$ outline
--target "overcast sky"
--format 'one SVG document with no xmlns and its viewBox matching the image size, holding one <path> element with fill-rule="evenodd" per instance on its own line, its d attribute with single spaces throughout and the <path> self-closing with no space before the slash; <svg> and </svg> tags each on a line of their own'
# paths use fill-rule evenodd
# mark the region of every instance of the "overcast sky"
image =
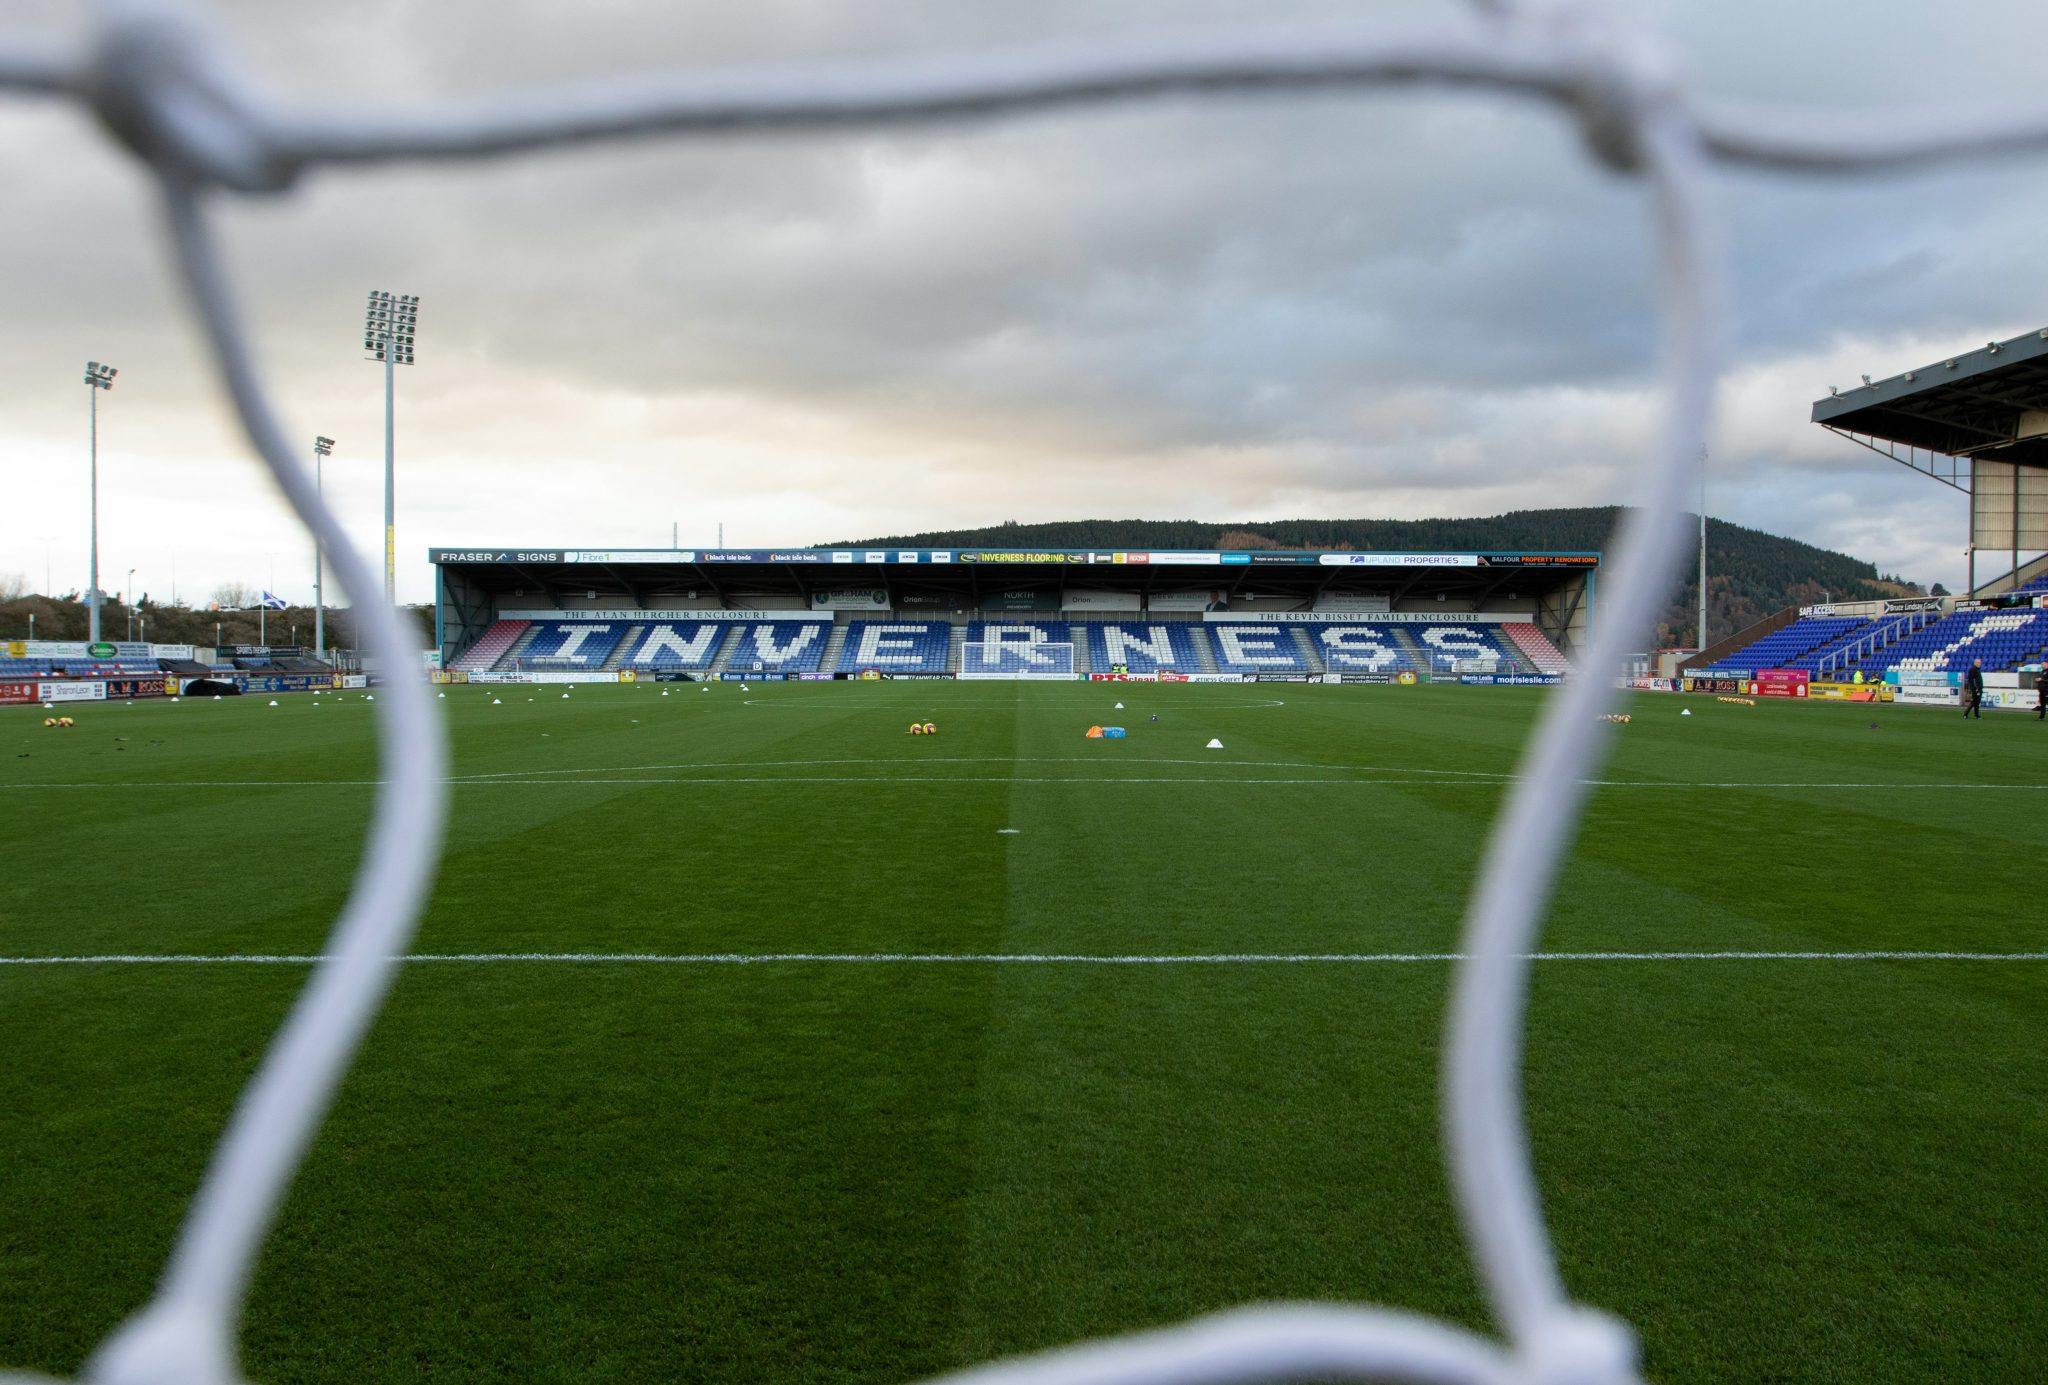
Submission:
<svg viewBox="0 0 2048 1385">
<path fill-rule="evenodd" d="M 1485 97 L 1407 93 L 1186 101 L 855 137 L 746 137 L 384 174 L 319 174 L 290 196 L 231 207 L 232 252 L 290 428 L 337 437 L 329 491 L 360 541 L 375 546 L 381 512 L 381 374 L 359 351 L 362 299 L 377 286 L 421 295 L 419 362 L 398 378 L 401 594 L 429 598 L 428 545 L 654 545 L 678 522 L 684 544 L 791 545 L 1008 519 L 1467 515 L 1623 500 L 1655 430 L 1649 264 L 1639 189 L 1594 167 L 1553 112 Z M 311 598 L 308 545 L 236 433 L 171 287 L 145 179 L 82 113 L 0 98 L 0 458 L 7 478 L 0 569 L 66 591 L 85 584 L 85 359 L 122 369 L 101 416 L 103 582 L 199 600 L 226 579 Z M 1814 396 L 2041 324 L 2048 167 L 2012 162 L 1935 175 L 1830 184 L 1742 174 L 1722 180 L 1737 265 L 1738 355 L 1712 463 L 1714 514 L 1851 552 L 1921 581 L 1962 578 L 1963 499 L 1824 433 L 1806 420 Z M 956 0 L 602 0 L 330 0 L 316 7 L 236 0 L 217 11 L 260 80 L 305 102 L 358 106 L 739 60 L 895 53 L 1291 19 L 1454 15 L 1452 0 L 1168 0 L 961 4 Z M 1865 0 L 1633 4 L 1680 43 L 1704 91 L 1855 107 L 2036 94 L 2048 12 L 2037 0 L 1874 7 Z M 14 0 L 0 34 L 73 32 L 78 4 Z"/>
</svg>

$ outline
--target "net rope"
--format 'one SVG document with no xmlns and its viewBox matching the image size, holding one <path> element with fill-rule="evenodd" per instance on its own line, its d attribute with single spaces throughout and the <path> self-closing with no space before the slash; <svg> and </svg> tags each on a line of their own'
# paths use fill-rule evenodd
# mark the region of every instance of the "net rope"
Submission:
<svg viewBox="0 0 2048 1385">
<path fill-rule="evenodd" d="M 1249 1306 L 1171 1327 L 985 1364 L 943 1378 L 980 1385 L 1171 1385 L 1308 1378 L 1597 1385 L 1638 1379 L 1637 1340 L 1624 1322 L 1569 1299 L 1547 1234 L 1524 1127 L 1518 1081 L 1527 980 L 1541 920 L 1606 742 L 1599 716 L 1616 704 L 1622 657 L 1649 635 L 1686 547 L 1682 506 L 1699 468 L 1723 340 L 1723 265 L 1707 176 L 1715 165 L 1846 175 L 2048 148 L 2048 103 L 1827 112 L 1703 100 L 1688 90 L 1676 54 L 1653 30 L 1587 9 L 1473 0 L 1466 11 L 1422 28 L 1353 23 L 1135 37 L 903 60 L 753 66 L 513 93 L 390 116 L 295 108 L 252 85 L 204 14 L 169 0 L 100 0 L 83 46 L 38 48 L 0 40 L 0 93 L 84 106 L 153 173 L 174 265 L 249 442 L 329 558 L 362 619 L 366 649 L 389 670 L 412 669 L 416 658 L 371 569 L 325 506 L 272 409 L 214 230 L 209 204 L 226 194 L 282 194 L 314 168 L 500 157 L 607 140 L 951 122 L 1148 99 L 1419 85 L 1470 88 L 1543 102 L 1574 119 L 1594 159 L 1644 184 L 1658 248 L 1664 419 L 1655 464 L 1642 473 L 1582 669 L 1549 699 L 1488 842 L 1453 981 L 1442 1081 L 1443 1141 L 1463 1234 L 1500 1334 L 1496 1339 L 1410 1312 L 1336 1304 Z M 412 937 L 439 852 L 447 796 L 445 735 L 423 680 L 396 677 L 376 704 L 381 774 L 362 860 L 323 955 L 239 1101 L 187 1214 L 155 1296 L 90 1356 L 84 1378 L 119 1385 L 220 1385 L 241 1379 L 235 1342 L 252 1267 L 281 1200 Z"/>
</svg>

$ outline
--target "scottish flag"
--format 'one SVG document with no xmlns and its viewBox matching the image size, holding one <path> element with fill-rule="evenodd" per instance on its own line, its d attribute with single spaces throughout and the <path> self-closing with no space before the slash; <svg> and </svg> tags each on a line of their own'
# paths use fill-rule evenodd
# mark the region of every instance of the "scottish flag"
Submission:
<svg viewBox="0 0 2048 1385">
<path fill-rule="evenodd" d="M 288 601 L 265 590 L 259 604 L 266 609 L 275 610 L 284 610 L 288 608 Z"/>
</svg>

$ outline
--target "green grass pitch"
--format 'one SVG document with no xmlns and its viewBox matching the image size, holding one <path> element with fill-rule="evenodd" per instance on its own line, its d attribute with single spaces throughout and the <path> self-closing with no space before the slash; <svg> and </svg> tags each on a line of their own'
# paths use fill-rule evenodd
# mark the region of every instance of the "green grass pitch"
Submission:
<svg viewBox="0 0 2048 1385">
<path fill-rule="evenodd" d="M 267 1242 L 241 1340 L 252 1380 L 884 1381 L 1263 1298 L 1374 1300 L 1486 1325 L 1443 1178 L 1434 1093 L 1449 965 L 1440 961 L 1102 964 L 1012 962 L 417 962 L 405 968 Z M 425 953 L 1196 955 L 1451 951 L 1482 843 L 1542 694 L 1530 689 L 927 683 L 812 685 L 448 689 L 456 776 L 447 854 L 414 950 Z M 1545 960 L 1535 970 L 1525 1086 L 1545 1206 L 1571 1292 L 1636 1324 L 1658 1379 L 2036 1380 L 2048 1353 L 2048 961 Z M 2024 716 L 1639 697 L 1621 728 L 1543 938 L 1553 951 L 2045 951 L 2048 728 Z M 370 796 L 372 708 L 358 695 L 77 707 L 74 730 L 45 731 L 40 708 L 0 714 L 0 956 L 316 952 L 352 873 Z M 0 1366 L 66 1372 L 148 1293 L 216 1135 L 307 969 L 300 964 L 8 965 L 0 982 Z M 1084 741 L 1091 721 L 1128 725 L 1125 742 Z"/>
</svg>

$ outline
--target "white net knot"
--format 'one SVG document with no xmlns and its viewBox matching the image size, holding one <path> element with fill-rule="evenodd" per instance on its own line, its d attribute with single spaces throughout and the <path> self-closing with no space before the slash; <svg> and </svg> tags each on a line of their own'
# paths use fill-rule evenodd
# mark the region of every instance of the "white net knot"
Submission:
<svg viewBox="0 0 2048 1385">
<path fill-rule="evenodd" d="M 1643 167 L 1642 134 L 1653 122 L 1683 108 L 1682 65 L 1674 49 L 1645 27 L 1618 19 L 1599 6 L 1585 6 L 1546 12 L 1509 21 L 1536 27 L 1543 40 L 1563 51 L 1572 70 L 1566 94 L 1590 151 L 1601 163 L 1618 172 L 1634 173 Z"/>
<path fill-rule="evenodd" d="M 1640 1381 L 1638 1340 L 1632 1330 L 1618 1318 L 1598 1310 L 1574 1306 L 1550 1316 L 1519 1346 L 1520 1378 L 1528 1385 L 1635 1385 Z"/>
<path fill-rule="evenodd" d="M 116 0 L 103 8 L 103 21 L 90 59 L 80 78 L 80 91 L 106 126 L 145 162 L 201 185 L 214 184 L 245 192 L 274 192 L 289 188 L 298 173 L 299 161 L 266 137 L 266 126 L 249 86 L 223 61 L 224 44 L 190 16 L 159 0 Z"/>
</svg>

